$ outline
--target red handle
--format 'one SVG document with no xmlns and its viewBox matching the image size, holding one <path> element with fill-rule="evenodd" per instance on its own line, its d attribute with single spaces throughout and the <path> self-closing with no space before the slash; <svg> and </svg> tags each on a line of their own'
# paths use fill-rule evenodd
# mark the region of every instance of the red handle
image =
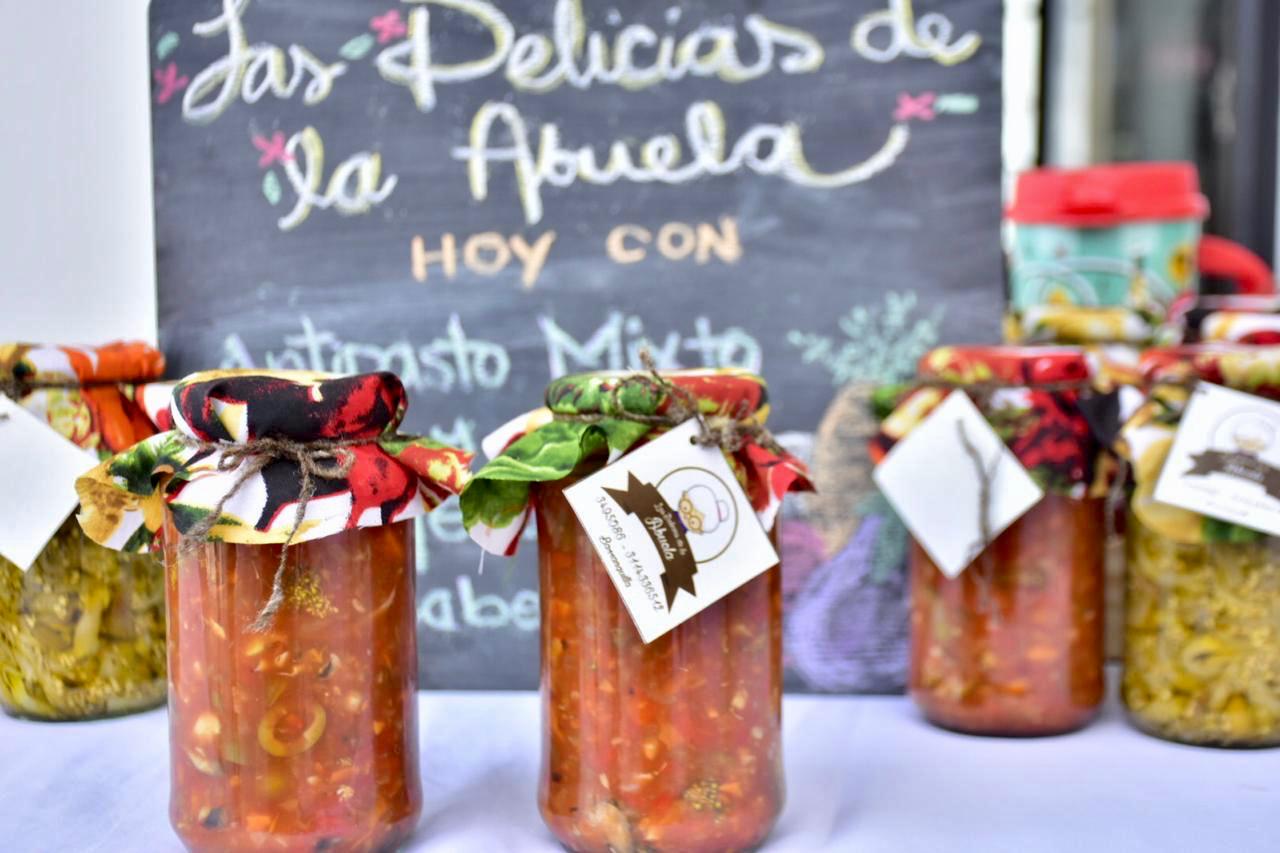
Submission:
<svg viewBox="0 0 1280 853">
<path fill-rule="evenodd" d="M 1276 291 L 1275 280 L 1269 267 L 1261 258 L 1245 247 L 1233 241 L 1219 237 L 1206 235 L 1201 238 L 1198 254 L 1199 269 L 1202 275 L 1226 279 L 1235 283 L 1237 293 L 1244 295 L 1274 295 Z"/>
</svg>

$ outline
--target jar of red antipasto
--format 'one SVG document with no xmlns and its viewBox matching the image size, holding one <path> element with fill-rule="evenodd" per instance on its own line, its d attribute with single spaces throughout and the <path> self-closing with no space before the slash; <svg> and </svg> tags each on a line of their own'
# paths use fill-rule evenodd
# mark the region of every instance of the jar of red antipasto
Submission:
<svg viewBox="0 0 1280 853">
<path fill-rule="evenodd" d="M 539 802 L 544 819 L 559 841 L 573 851 L 728 851 L 754 848 L 767 836 L 782 806 L 781 717 L 782 669 L 780 567 L 762 573 L 652 642 L 644 644 L 585 531 L 563 495 L 566 487 L 677 424 L 695 403 L 713 429 L 726 424 L 747 425 L 749 433 L 729 444 L 726 455 L 766 530 L 772 530 L 784 492 L 808 486 L 802 465 L 756 431 L 767 415 L 765 385 L 759 377 L 741 372 L 676 371 L 662 374 L 584 374 L 557 380 L 547 389 L 547 410 L 518 420 L 490 439 L 503 452 L 477 473 L 462 500 L 464 520 L 475 539 L 494 553 L 511 553 L 531 510 L 536 510 L 540 560 L 544 750 Z M 683 509 L 682 523 L 700 528 L 716 521 Z"/>
<path fill-rule="evenodd" d="M 403 386 L 389 373 L 338 378 L 312 374 L 224 372 L 196 374 L 177 384 L 170 409 L 176 427 L 113 457 L 79 481 L 83 527 L 96 541 L 145 543 L 161 530 L 167 566 L 172 823 L 188 849 L 199 851 L 254 850 L 291 851 L 390 849 L 411 834 L 421 809 L 416 712 L 415 595 L 410 521 L 464 485 L 467 454 L 395 431 L 407 406 Z"/>
<path fill-rule="evenodd" d="M 1100 450 L 1078 406 L 1093 373 L 1085 353 L 1071 348 L 945 347 L 926 354 L 919 366 L 921 382 L 885 421 L 871 451 L 877 461 L 956 388 L 966 389 L 984 416 L 1044 492 L 1044 497 L 998 536 L 954 580 L 945 576 L 917 542 L 911 553 L 911 651 L 909 693 L 931 722 L 949 729 L 987 735 L 1045 735 L 1077 730 L 1093 717 L 1104 693 L 1103 610 L 1105 502 L 1095 484 Z"/>
</svg>

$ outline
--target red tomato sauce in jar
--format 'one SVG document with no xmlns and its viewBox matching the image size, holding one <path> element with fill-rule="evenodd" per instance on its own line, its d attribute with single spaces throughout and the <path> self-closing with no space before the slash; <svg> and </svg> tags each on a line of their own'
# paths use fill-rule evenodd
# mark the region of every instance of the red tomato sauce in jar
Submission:
<svg viewBox="0 0 1280 853">
<path fill-rule="evenodd" d="M 784 802 L 781 756 L 782 616 L 780 568 L 768 570 L 648 645 L 643 643 L 613 584 L 562 493 L 574 479 L 540 485 L 534 492 L 539 539 L 542 622 L 541 642 L 544 743 L 539 802 L 544 819 L 559 841 L 572 851 L 679 851 L 683 853 L 748 850 L 758 846 L 769 832 Z"/>
<path fill-rule="evenodd" d="M 1104 695 L 1104 651 L 1102 621 L 1104 606 L 1104 501 L 1049 494 L 999 536 L 957 579 L 947 579 L 918 544 L 911 545 L 911 652 L 909 686 L 911 696 L 929 720 L 945 728 L 979 734 L 1019 736 L 1055 734 L 1079 729 L 1094 717 Z"/>
<path fill-rule="evenodd" d="M 167 547 L 168 570 L 171 778 L 171 822 L 191 851 L 358 851 L 392 849 L 412 833 L 421 809 L 416 712 L 415 596 L 409 521 L 386 526 L 360 528 L 290 547 L 285 602 L 265 632 L 249 629 L 270 594 L 281 547 L 207 542 L 190 551 Z M 169 526 L 166 541 L 177 542 L 176 530 Z"/>
</svg>

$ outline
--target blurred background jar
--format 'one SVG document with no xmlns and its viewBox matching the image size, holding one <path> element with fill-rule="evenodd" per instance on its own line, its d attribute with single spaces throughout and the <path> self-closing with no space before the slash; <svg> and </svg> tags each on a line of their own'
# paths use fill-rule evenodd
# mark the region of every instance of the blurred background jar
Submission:
<svg viewBox="0 0 1280 853">
<path fill-rule="evenodd" d="M 593 373 L 564 377 L 547 388 L 547 409 L 515 422 L 514 432 L 493 442 L 502 453 L 480 471 L 462 499 L 464 517 L 477 541 L 495 553 L 511 553 L 530 510 L 536 512 L 540 568 L 543 754 L 538 800 L 543 819 L 561 844 L 580 853 L 655 851 L 690 853 L 754 849 L 766 838 L 781 811 L 784 794 L 781 733 L 781 699 L 783 687 L 781 566 L 769 568 L 649 643 L 644 643 L 596 550 L 563 493 L 567 487 L 699 411 L 715 429 L 748 429 L 739 442 L 720 445 L 777 547 L 776 513 L 787 490 L 809 488 L 802 464 L 755 432 L 769 414 L 764 380 L 743 371 L 690 370 L 648 373 Z M 683 501 L 672 508 L 689 530 L 708 531 L 719 522 L 715 501 L 703 503 L 694 523 Z"/>
<path fill-rule="evenodd" d="M 1130 502 L 1125 660 L 1122 695 L 1134 723 L 1149 734 L 1184 743 L 1230 747 L 1280 746 L 1280 546 L 1275 537 L 1155 501 L 1153 492 L 1195 381 L 1206 381 L 1274 400 L 1280 399 L 1280 347 L 1206 344 L 1147 351 L 1141 365 L 1152 387 L 1145 402 L 1123 427 L 1119 447 L 1132 464 L 1134 482 Z"/>
<path fill-rule="evenodd" d="M 129 713 L 159 706 L 165 699 L 165 627 L 163 565 L 150 554 L 119 554 L 86 539 L 73 518 L 67 520 L 26 570 L 0 556 L 0 704 L 9 714 L 43 720 L 78 720 Z M 152 382 L 162 375 L 165 361 L 159 352 L 142 343 L 117 343 L 95 348 L 18 344 L 0 344 L 0 391 L 46 422 L 50 428 L 86 451 L 85 467 L 155 432 L 142 402 L 149 396 L 155 404 L 167 395 L 167 387 L 138 388 L 135 384 Z M 24 483 L 9 481 L 3 488 L 20 500 Z"/>
<path fill-rule="evenodd" d="M 910 695 L 929 721 L 944 728 L 975 734 L 1013 736 L 1053 735 L 1079 729 L 1093 718 L 1104 695 L 1103 608 L 1105 501 L 1100 495 L 1099 447 L 1077 404 L 1092 382 L 1091 362 L 1082 350 L 1063 347 L 943 347 L 924 356 L 919 367 L 920 387 L 910 391 L 885 422 L 871 449 L 877 462 L 955 389 L 963 388 L 1046 495 L 992 541 L 956 578 L 947 577 L 918 543 L 911 544 L 911 627 Z"/>
</svg>

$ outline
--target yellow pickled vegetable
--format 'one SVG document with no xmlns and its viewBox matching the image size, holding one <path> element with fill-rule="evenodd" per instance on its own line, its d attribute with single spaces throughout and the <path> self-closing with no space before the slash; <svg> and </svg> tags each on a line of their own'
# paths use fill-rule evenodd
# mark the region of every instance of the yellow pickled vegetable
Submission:
<svg viewBox="0 0 1280 853">
<path fill-rule="evenodd" d="M 152 556 L 113 552 L 86 540 L 74 518 L 67 521 L 27 572 L 0 557 L 0 704 L 12 714 L 48 720 L 84 719 L 132 712 L 162 704 L 166 694 L 164 586 L 162 565 Z"/>
<path fill-rule="evenodd" d="M 1184 545 L 1154 531 L 1130 515 L 1124 699 L 1138 725 L 1156 735 L 1185 743 L 1228 746 L 1280 746 L 1280 541 L 1266 537 L 1243 543 L 1211 542 Z"/>
</svg>

